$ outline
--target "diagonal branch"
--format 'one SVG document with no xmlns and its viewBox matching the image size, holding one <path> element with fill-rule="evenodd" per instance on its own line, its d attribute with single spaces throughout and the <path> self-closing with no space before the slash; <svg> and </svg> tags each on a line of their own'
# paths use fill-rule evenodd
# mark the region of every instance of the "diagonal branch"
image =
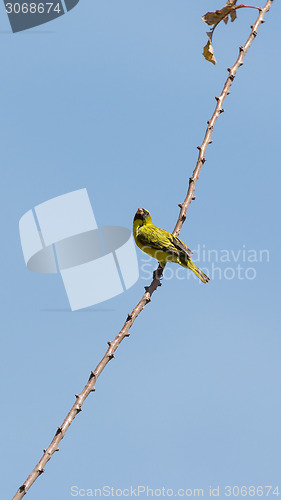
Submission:
<svg viewBox="0 0 281 500">
<path fill-rule="evenodd" d="M 95 369 L 90 374 L 88 381 L 81 393 L 75 396 L 76 400 L 60 427 L 59 426 L 52 441 L 33 470 L 25 481 L 19 488 L 12 500 L 18 500 L 22 499 L 32 485 L 40 475 L 44 472 L 44 468 L 55 452 L 59 450 L 58 446 L 65 434 L 67 430 L 77 415 L 82 409 L 82 405 L 91 392 L 95 391 L 95 385 L 98 378 L 110 360 L 114 358 L 114 354 L 124 338 L 130 336 L 129 331 L 135 320 L 147 304 L 151 301 L 151 297 L 155 290 L 161 285 L 160 280 L 164 270 L 159 266 L 155 272 L 150 286 L 145 288 L 145 292 L 141 299 L 127 318 L 122 328 L 113 341 L 108 343 L 108 348 L 105 354 Z M 183 224 L 186 219 L 186 213 L 191 201 L 195 199 L 194 195 L 196 183 L 199 177 L 202 167 L 206 160 L 205 157 L 207 146 L 212 142 L 211 137 L 214 126 L 218 118 L 223 111 L 222 106 L 232 84 L 239 67 L 243 65 L 244 57 L 256 36 L 258 28 L 264 21 L 264 15 L 268 12 L 272 5 L 273 0 L 267 0 L 266 4 L 260 11 L 257 19 L 255 23 L 251 28 L 251 32 L 249 37 L 244 46 L 241 46 L 239 55 L 234 65 L 228 69 L 229 74 L 220 96 L 216 98 L 217 103 L 213 114 L 211 118 L 207 123 L 208 124 L 203 142 L 198 148 L 199 152 L 197 162 L 192 175 L 189 179 L 189 185 L 187 193 L 183 203 L 179 204 L 180 212 L 173 234 L 178 237 Z"/>
<path fill-rule="evenodd" d="M 272 5 L 273 0 L 268 0 L 265 5 L 260 11 L 257 20 L 251 27 L 251 33 L 248 39 L 244 45 L 239 47 L 240 54 L 233 66 L 228 69 L 229 74 L 220 96 L 215 98 L 217 102 L 214 112 L 211 118 L 207 123 L 207 127 L 204 139 L 201 145 L 197 147 L 199 153 L 197 163 L 192 175 L 189 179 L 189 186 L 186 197 L 183 203 L 179 205 L 181 210 L 175 227 L 173 233 L 177 237 L 186 218 L 186 213 L 189 205 L 194 198 L 195 186 L 200 174 L 202 167 L 206 160 L 205 155 L 207 147 L 212 141 L 211 138 L 213 129 L 216 122 L 221 113 L 224 111 L 222 106 L 226 97 L 230 93 L 230 88 L 236 75 L 238 68 L 244 64 L 243 60 L 257 34 L 257 31 L 260 25 L 265 22 L 264 19 L 264 15 L 268 12 Z"/>
</svg>

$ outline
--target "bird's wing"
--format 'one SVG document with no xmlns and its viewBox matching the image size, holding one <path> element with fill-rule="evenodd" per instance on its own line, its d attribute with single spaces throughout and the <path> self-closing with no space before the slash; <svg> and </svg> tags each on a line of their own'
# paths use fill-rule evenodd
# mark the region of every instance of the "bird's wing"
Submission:
<svg viewBox="0 0 281 500">
<path fill-rule="evenodd" d="M 139 228 L 137 235 L 137 240 L 143 245 L 152 248 L 156 250 L 161 250 L 166 252 L 180 255 L 180 251 L 174 244 L 172 240 L 173 236 L 169 232 L 152 225 L 147 225 Z"/>
<path fill-rule="evenodd" d="M 192 253 L 188 246 L 180 240 L 167 231 L 152 225 L 147 225 L 140 228 L 137 234 L 137 238 L 140 243 L 156 250 L 160 250 L 165 251 L 168 253 L 173 253 L 174 256 L 176 254 L 180 257 L 190 257 Z"/>
<path fill-rule="evenodd" d="M 179 238 L 175 237 L 172 235 L 171 234 L 171 239 L 174 245 L 178 250 L 182 251 L 190 257 L 191 257 L 193 253 L 186 244 L 182 242 Z"/>
</svg>

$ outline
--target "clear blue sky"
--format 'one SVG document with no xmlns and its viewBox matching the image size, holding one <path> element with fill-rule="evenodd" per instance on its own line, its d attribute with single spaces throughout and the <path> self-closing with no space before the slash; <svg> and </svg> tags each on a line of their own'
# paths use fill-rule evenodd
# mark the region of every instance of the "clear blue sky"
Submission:
<svg viewBox="0 0 281 500">
<path fill-rule="evenodd" d="M 197 149 L 227 75 L 226 68 L 235 62 L 239 45 L 245 42 L 257 13 L 252 10 L 241 10 L 235 23 L 218 27 L 213 40 L 218 66 L 205 62 L 201 54 L 206 41 L 206 27 L 200 19 L 206 11 L 222 7 L 220 2 L 206 0 L 198 2 L 155 0 L 149 2 L 125 0 L 118 2 L 81 0 L 72 11 L 53 22 L 27 32 L 12 35 L 3 4 L 0 11 L 1 63 L 1 212 L 2 216 L 1 275 L 1 399 L 1 499 L 10 499 L 41 456 L 88 377 L 104 353 L 108 340 L 112 340 L 149 283 L 143 276 L 129 291 L 107 302 L 80 312 L 71 312 L 60 276 L 35 274 L 26 270 L 19 241 L 18 220 L 27 210 L 48 199 L 86 186 L 99 224 L 131 227 L 134 214 L 138 206 L 149 209 L 156 224 L 172 231 L 197 157 Z M 280 5 L 275 1 L 238 75 L 213 135 L 213 139 L 181 237 L 192 249 L 216 250 L 208 263 L 201 257 L 197 264 L 204 268 L 220 267 L 222 280 L 215 276 L 206 287 L 192 279 L 168 279 L 133 326 L 131 339 L 126 339 L 98 381 L 96 393 L 90 396 L 49 465 L 25 498 L 32 500 L 69 500 L 71 485 L 86 488 L 145 486 L 152 488 L 204 488 L 206 496 L 210 486 L 280 485 L 281 449 L 280 208 L 280 50 L 279 29 Z M 268 250 L 269 261 L 249 262 L 249 250 Z M 238 279 L 237 264 L 244 268 L 253 279 Z M 229 250 L 230 262 L 221 262 L 223 250 Z M 141 266 L 143 256 L 138 249 Z"/>
</svg>

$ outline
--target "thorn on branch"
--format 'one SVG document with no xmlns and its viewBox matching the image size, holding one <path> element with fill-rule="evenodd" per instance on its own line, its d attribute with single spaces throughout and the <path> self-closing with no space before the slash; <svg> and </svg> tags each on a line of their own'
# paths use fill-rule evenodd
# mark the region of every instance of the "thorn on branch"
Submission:
<svg viewBox="0 0 281 500">
<path fill-rule="evenodd" d="M 220 114 L 224 112 L 224 109 L 222 108 L 219 110 Z"/>
<path fill-rule="evenodd" d="M 253 30 L 255 31 L 252 31 L 252 34 L 255 38 L 257 35 L 257 31 Z"/>
<path fill-rule="evenodd" d="M 186 215 L 182 215 L 181 220 L 183 223 L 184 223 L 186 219 Z"/>
<path fill-rule="evenodd" d="M 42 468 L 40 469 L 38 469 L 38 474 L 40 475 L 46 471 Z"/>
<path fill-rule="evenodd" d="M 19 488 L 19 492 L 21 493 L 25 492 L 26 486 L 25 484 L 21 485 Z"/>
<path fill-rule="evenodd" d="M 244 52 L 244 50 L 245 50 L 243 46 L 240 46 L 239 48 L 240 52 Z"/>
<path fill-rule="evenodd" d="M 45 454 L 46 453 L 46 449 L 43 449 L 43 453 Z"/>
<path fill-rule="evenodd" d="M 92 371 L 91 372 L 89 377 L 89 381 L 88 379 L 89 382 L 93 377 L 96 377 L 95 373 Z"/>
<path fill-rule="evenodd" d="M 62 433 L 62 429 L 63 428 L 59 427 L 58 428 L 55 435 L 56 436 Z"/>
<path fill-rule="evenodd" d="M 146 298 L 146 304 L 150 303 L 151 302 L 151 298 L 149 297 L 150 298 Z M 161 286 L 162 285 L 161 282 L 159 281 L 160 284 L 157 286 Z"/>
<path fill-rule="evenodd" d="M 127 322 L 131 321 L 132 319 L 132 315 L 130 314 L 128 314 L 126 321 Z"/>
<path fill-rule="evenodd" d="M 90 392 L 95 392 L 96 391 L 95 387 L 93 387 Z"/>
<path fill-rule="evenodd" d="M 201 146 L 197 146 L 197 148 L 200 152 L 201 149 Z"/>
<path fill-rule="evenodd" d="M 194 178 L 193 177 L 189 177 L 189 183 L 190 185 L 193 181 L 194 183 Z"/>
<path fill-rule="evenodd" d="M 218 102 L 220 99 L 220 97 L 216 96 L 215 95 L 215 100 Z"/>
<path fill-rule="evenodd" d="M 212 144 L 213 140 L 211 140 L 207 143 L 209 144 Z"/>
<path fill-rule="evenodd" d="M 194 195 L 192 198 L 193 202 L 196 198 Z"/>
<path fill-rule="evenodd" d="M 77 414 L 82 411 L 82 409 L 81 405 L 80 405 L 76 407 Z"/>
<path fill-rule="evenodd" d="M 115 355 L 113 354 L 109 354 L 108 357 L 110 361 L 111 359 L 115 358 Z"/>
<path fill-rule="evenodd" d="M 265 20 L 263 18 L 260 22 L 261 24 L 265 23 Z"/>
<path fill-rule="evenodd" d="M 75 398 L 78 399 L 79 397 L 79 395 L 77 394 L 75 394 Z"/>
<path fill-rule="evenodd" d="M 182 207 L 182 203 L 179 203 L 178 206 L 181 210 Z"/>
<path fill-rule="evenodd" d="M 109 347 L 111 346 L 112 342 L 110 341 L 107 342 L 107 343 Z"/>
<path fill-rule="evenodd" d="M 202 160 L 202 164 L 203 164 L 206 162 L 206 158 L 204 158 L 206 157 L 202 158 L 201 162 Z"/>
<path fill-rule="evenodd" d="M 56 452 L 60 451 L 59 450 L 59 448 L 57 448 L 53 451 Z M 50 455 L 51 455 L 51 454 L 50 453 Z"/>
</svg>

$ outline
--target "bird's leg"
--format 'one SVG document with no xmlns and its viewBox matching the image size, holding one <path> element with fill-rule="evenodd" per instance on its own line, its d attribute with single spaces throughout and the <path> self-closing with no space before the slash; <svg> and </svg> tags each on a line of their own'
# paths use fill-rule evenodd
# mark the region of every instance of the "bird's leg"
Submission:
<svg viewBox="0 0 281 500">
<path fill-rule="evenodd" d="M 161 285 L 160 281 L 163 277 L 164 264 L 163 266 L 160 262 L 159 265 L 157 269 L 153 272 L 153 280 L 155 280 L 159 282 L 159 286 Z"/>
<path fill-rule="evenodd" d="M 149 293 L 150 293 L 151 296 L 153 292 L 160 286 L 161 286 L 161 280 L 163 276 L 163 271 L 166 263 L 162 264 L 159 263 L 159 265 L 157 269 L 153 272 L 153 280 L 150 285 L 150 286 L 145 287 L 145 291 Z"/>
</svg>

